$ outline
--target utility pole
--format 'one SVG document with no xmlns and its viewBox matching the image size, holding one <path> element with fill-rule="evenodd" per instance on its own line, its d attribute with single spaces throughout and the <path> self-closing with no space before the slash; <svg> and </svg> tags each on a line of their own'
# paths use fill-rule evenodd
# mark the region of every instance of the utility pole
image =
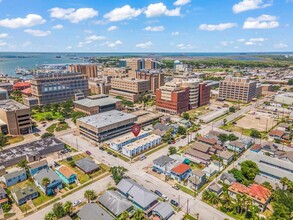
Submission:
<svg viewBox="0 0 293 220">
<path fill-rule="evenodd" d="M 180 195 L 178 195 L 178 204 L 180 208 Z"/>
<path fill-rule="evenodd" d="M 78 139 L 76 137 L 76 145 L 78 151 Z"/>
<path fill-rule="evenodd" d="M 187 209 L 186 213 L 189 214 L 189 199 L 187 199 Z"/>
</svg>

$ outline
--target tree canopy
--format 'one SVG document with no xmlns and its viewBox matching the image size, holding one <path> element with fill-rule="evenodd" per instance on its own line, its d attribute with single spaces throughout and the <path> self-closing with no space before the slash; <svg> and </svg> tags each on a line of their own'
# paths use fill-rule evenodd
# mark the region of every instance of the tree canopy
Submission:
<svg viewBox="0 0 293 220">
<path fill-rule="evenodd" d="M 118 184 L 123 178 L 125 174 L 128 170 L 124 167 L 120 166 L 114 166 L 116 167 L 111 167 L 110 172 L 111 172 L 115 183 Z"/>
</svg>

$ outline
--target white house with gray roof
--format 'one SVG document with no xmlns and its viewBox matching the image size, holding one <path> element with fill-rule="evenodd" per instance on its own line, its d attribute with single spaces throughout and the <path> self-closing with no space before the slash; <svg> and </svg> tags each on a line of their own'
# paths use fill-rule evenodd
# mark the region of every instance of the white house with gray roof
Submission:
<svg viewBox="0 0 293 220">
<path fill-rule="evenodd" d="M 14 185 L 27 179 L 27 175 L 25 170 L 23 169 L 19 169 L 21 170 L 16 171 L 6 174 L 2 177 L 2 179 L 6 186 L 7 187 Z"/>
<path fill-rule="evenodd" d="M 99 166 L 91 159 L 86 157 L 86 158 L 81 159 L 75 162 L 75 165 L 81 170 L 85 173 L 88 174 L 90 174 L 98 170 L 99 168 Z"/>
<path fill-rule="evenodd" d="M 159 203 L 152 211 L 152 214 L 160 217 L 160 219 L 164 220 L 168 220 L 174 213 L 174 211 L 171 205 L 165 202 L 163 202 Z"/>
<path fill-rule="evenodd" d="M 107 212 L 98 205 L 95 203 L 89 203 L 85 205 L 84 205 L 77 214 L 80 220 L 114 220 L 114 218 Z"/>
</svg>

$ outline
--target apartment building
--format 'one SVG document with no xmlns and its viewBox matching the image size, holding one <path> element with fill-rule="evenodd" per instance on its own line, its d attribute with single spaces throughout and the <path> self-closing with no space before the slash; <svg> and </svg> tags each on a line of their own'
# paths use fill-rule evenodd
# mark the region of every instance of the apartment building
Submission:
<svg viewBox="0 0 293 220">
<path fill-rule="evenodd" d="M 144 58 L 130 58 L 128 59 L 120 59 L 119 62 L 119 67 L 128 67 L 130 69 L 135 71 L 136 70 L 146 69 L 147 70 L 156 69 L 158 67 L 157 63 L 154 59 L 150 58 L 142 59 Z"/>
<path fill-rule="evenodd" d="M 251 81 L 247 78 L 233 77 L 229 76 L 224 79 L 224 80 L 220 81 L 219 94 L 219 98 L 222 98 L 231 101 L 238 101 L 246 103 L 250 102 L 253 98 L 256 98 L 256 90 L 257 84 L 255 81 Z"/>
<path fill-rule="evenodd" d="M 199 93 L 199 80 L 195 79 L 185 79 L 181 81 L 181 87 L 184 88 L 189 88 L 189 109 L 193 109 L 198 107 Z"/>
<path fill-rule="evenodd" d="M 133 102 L 139 101 L 143 94 L 147 93 L 148 92 L 150 87 L 150 83 L 149 80 L 136 79 L 130 78 L 115 78 L 111 80 L 111 89 L 109 92 L 110 95 L 114 97 L 118 96 L 122 96 L 123 97 L 127 100 Z"/>
<path fill-rule="evenodd" d="M 0 128 L 1 132 L 5 134 L 16 135 L 20 135 L 30 133 L 32 129 L 32 123 L 30 113 L 30 108 L 22 104 L 15 101 L 15 100 L 8 99 L 6 100 L 1 100 L 0 103 Z"/>
<path fill-rule="evenodd" d="M 140 79 L 149 80 L 150 86 L 150 91 L 155 94 L 156 91 L 159 87 L 164 85 L 165 84 L 164 79 L 164 73 L 160 72 L 161 71 L 151 70 L 140 70 L 135 72 L 135 78 Z"/>
<path fill-rule="evenodd" d="M 156 108 L 158 111 L 165 112 L 171 114 L 180 114 L 184 112 L 189 110 L 189 88 L 182 88 L 180 82 L 169 82 L 156 91 Z"/>
<path fill-rule="evenodd" d="M 205 106 L 203 105 L 208 105 L 210 102 L 211 86 L 206 83 L 200 83 L 199 86 L 199 92 L 198 107 Z"/>
<path fill-rule="evenodd" d="M 68 68 L 69 72 L 80 73 L 84 75 L 88 78 L 93 78 L 98 76 L 98 69 L 96 64 L 72 64 L 68 66 Z"/>
<path fill-rule="evenodd" d="M 37 98 L 39 105 L 44 105 L 54 103 L 64 102 L 65 101 L 74 99 L 76 93 L 83 93 L 86 97 L 88 94 L 88 81 L 86 78 L 86 76 L 80 73 L 60 72 L 54 73 L 43 73 L 36 75 L 31 81 L 32 97 Z"/>
</svg>

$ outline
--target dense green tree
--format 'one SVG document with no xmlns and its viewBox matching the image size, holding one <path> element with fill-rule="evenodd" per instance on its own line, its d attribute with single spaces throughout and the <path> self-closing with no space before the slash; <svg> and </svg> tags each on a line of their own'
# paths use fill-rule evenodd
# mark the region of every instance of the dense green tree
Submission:
<svg viewBox="0 0 293 220">
<path fill-rule="evenodd" d="M 169 151 L 169 155 L 172 155 L 177 153 L 177 151 L 176 147 L 172 146 L 170 146 L 168 150 Z"/>
<path fill-rule="evenodd" d="M 84 197 L 87 199 L 88 203 L 96 198 L 96 194 L 94 190 L 86 190 L 84 193 Z"/>
<path fill-rule="evenodd" d="M 288 185 L 290 181 L 287 177 L 283 177 L 280 179 L 280 183 L 282 184 L 283 191 L 287 185 L 288 187 Z"/>
<path fill-rule="evenodd" d="M 177 132 L 179 135 L 185 135 L 186 133 L 186 128 L 182 126 L 179 126 Z"/>
<path fill-rule="evenodd" d="M 259 169 L 256 163 L 252 161 L 248 160 L 245 161 L 240 164 L 241 168 L 241 171 L 244 177 L 248 180 L 253 181 L 255 178 L 258 173 L 259 175 Z"/>
<path fill-rule="evenodd" d="M 255 129 L 251 129 L 250 136 L 254 138 L 261 138 L 261 132 L 259 132 L 259 131 Z"/>
<path fill-rule="evenodd" d="M 10 211 L 12 206 L 10 205 L 12 204 L 6 203 L 2 205 L 2 209 L 4 213 L 6 213 Z"/>
<path fill-rule="evenodd" d="M 232 169 L 228 172 L 231 173 L 232 173 L 234 177 L 237 181 L 238 182 L 243 183 L 245 182 L 245 178 L 241 171 L 235 168 Z"/>
<path fill-rule="evenodd" d="M 125 174 L 128 170 L 125 167 L 121 166 L 114 166 L 116 167 L 111 167 L 110 172 L 111 172 L 115 183 L 118 184 L 123 178 Z"/>
<path fill-rule="evenodd" d="M 45 132 L 45 133 L 41 135 L 41 137 L 42 139 L 50 137 L 53 137 L 55 135 L 53 133 L 49 132 Z"/>
<path fill-rule="evenodd" d="M 63 205 L 64 211 L 66 216 L 67 215 L 71 215 L 73 210 L 73 205 L 71 201 L 66 201 Z"/>
<path fill-rule="evenodd" d="M 45 188 L 45 192 L 46 190 L 45 194 L 47 194 L 47 187 L 50 183 L 50 179 L 46 177 L 42 179 L 42 184 Z"/>
<path fill-rule="evenodd" d="M 293 79 L 289 79 L 288 81 L 288 85 L 293 85 Z"/>
<path fill-rule="evenodd" d="M 0 148 L 4 147 L 7 141 L 7 136 L 5 135 L 1 132 L 0 133 Z"/>
<path fill-rule="evenodd" d="M 271 182 L 266 181 L 262 183 L 262 186 L 266 187 L 267 189 L 272 190 L 273 188 L 271 184 L 269 183 Z"/>
<path fill-rule="evenodd" d="M 190 117 L 189 113 L 185 112 L 183 113 L 182 114 L 183 119 L 188 120 L 190 119 Z"/>
<path fill-rule="evenodd" d="M 125 212 L 121 213 L 117 219 L 118 220 L 129 220 L 130 218 L 129 217 L 129 213 L 127 211 L 123 211 Z"/>
<path fill-rule="evenodd" d="M 48 213 L 45 215 L 45 216 L 44 220 L 57 220 L 57 218 L 53 212 L 52 211 Z"/>
<path fill-rule="evenodd" d="M 229 107 L 229 112 L 233 112 L 232 113 L 236 112 L 236 108 L 234 107 Z"/>
<path fill-rule="evenodd" d="M 52 211 L 57 218 L 58 219 L 59 219 L 65 216 L 66 214 L 62 203 L 60 202 L 58 202 L 54 204 L 52 210 Z"/>
<path fill-rule="evenodd" d="M 140 209 L 136 209 L 134 213 L 133 218 L 135 220 L 144 220 L 145 218 L 145 216 L 142 210 Z"/>
</svg>

